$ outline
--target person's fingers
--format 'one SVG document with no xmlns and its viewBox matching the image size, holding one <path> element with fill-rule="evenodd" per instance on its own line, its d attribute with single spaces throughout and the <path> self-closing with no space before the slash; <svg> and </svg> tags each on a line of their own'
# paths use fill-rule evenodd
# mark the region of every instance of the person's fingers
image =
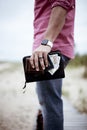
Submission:
<svg viewBox="0 0 87 130">
<path fill-rule="evenodd" d="M 31 63 L 32 68 L 34 68 L 37 70 L 35 71 L 39 71 L 42 67 L 43 71 L 47 66 L 48 68 L 48 59 L 47 54 L 49 53 L 45 52 L 34 52 L 30 58 L 29 59 L 30 65 Z"/>
<path fill-rule="evenodd" d="M 39 68 L 41 65 L 42 70 L 43 69 L 44 71 L 45 67 L 44 61 L 43 52 L 39 52 L 38 59 L 40 64 Z"/>
<path fill-rule="evenodd" d="M 44 57 L 44 62 L 46 67 L 48 67 L 48 55 L 47 57 L 48 53 L 45 52 L 43 55 Z"/>
<path fill-rule="evenodd" d="M 34 56 L 32 55 L 29 59 L 30 65 L 31 63 L 32 68 L 35 68 L 34 60 Z"/>
<path fill-rule="evenodd" d="M 37 71 L 39 71 L 39 64 L 38 57 L 38 53 L 35 53 L 34 56 L 34 62 L 36 70 Z"/>
<path fill-rule="evenodd" d="M 43 70 L 45 69 L 44 58 L 43 56 L 39 56 L 38 58 L 40 65 Z"/>
</svg>

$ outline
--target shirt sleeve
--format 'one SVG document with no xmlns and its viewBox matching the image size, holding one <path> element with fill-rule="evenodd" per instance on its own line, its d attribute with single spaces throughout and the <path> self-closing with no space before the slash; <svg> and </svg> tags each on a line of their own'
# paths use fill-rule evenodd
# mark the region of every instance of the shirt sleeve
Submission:
<svg viewBox="0 0 87 130">
<path fill-rule="evenodd" d="M 74 8 L 75 6 L 75 0 L 49 0 L 51 4 L 51 6 L 52 8 L 57 6 L 61 6 L 62 7 L 68 11 Z"/>
</svg>

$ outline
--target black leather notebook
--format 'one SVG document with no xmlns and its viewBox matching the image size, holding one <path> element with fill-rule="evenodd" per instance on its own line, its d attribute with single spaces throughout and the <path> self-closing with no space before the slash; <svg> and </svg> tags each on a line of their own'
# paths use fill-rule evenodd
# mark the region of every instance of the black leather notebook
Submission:
<svg viewBox="0 0 87 130">
<path fill-rule="evenodd" d="M 64 78 L 65 76 L 64 69 L 64 65 L 61 53 L 58 51 L 55 51 L 48 53 L 48 60 L 49 64 L 47 68 L 44 70 L 43 71 L 41 67 L 40 66 L 40 71 L 36 71 L 36 70 L 32 68 L 29 62 L 30 61 L 26 59 L 30 58 L 30 56 L 27 56 L 23 57 L 23 66 L 24 70 L 25 80 L 26 83 L 33 82 L 41 81 L 46 80 L 61 78 Z"/>
</svg>

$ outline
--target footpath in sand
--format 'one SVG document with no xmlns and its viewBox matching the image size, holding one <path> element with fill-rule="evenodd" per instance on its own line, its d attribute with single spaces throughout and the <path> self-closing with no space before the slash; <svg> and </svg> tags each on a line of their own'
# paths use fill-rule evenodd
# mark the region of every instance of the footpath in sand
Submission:
<svg viewBox="0 0 87 130">
<path fill-rule="evenodd" d="M 25 92 L 23 95 L 23 91 L 22 88 L 24 84 L 24 78 L 22 66 L 20 65 L 15 64 L 11 63 L 4 63 L 0 64 L 0 130 L 35 130 L 37 112 L 40 106 L 39 105 L 37 97 L 35 90 L 35 83 L 27 84 L 26 94 Z M 81 114 L 76 111 L 64 97 L 64 101 L 65 123 L 65 130 L 72 130 L 73 127 L 74 129 L 75 130 L 87 130 L 87 123 L 86 125 L 87 119 L 87 115 L 85 114 Z M 80 74 L 75 72 L 77 71 L 80 72 L 77 70 L 70 71 L 72 70 L 70 70 L 66 72 L 66 79 L 63 84 L 64 86 L 64 91 L 67 91 L 67 86 L 71 89 L 73 94 L 72 93 L 72 96 L 71 95 L 70 100 L 73 102 L 79 99 L 78 98 L 76 95 L 78 95 L 77 88 L 76 90 L 76 94 L 75 92 L 73 86 L 76 87 L 76 86 L 78 82 L 78 86 L 80 85 L 81 88 L 81 78 L 80 81 L 78 77 L 76 80 L 77 75 L 79 75 Z M 82 81 L 84 80 L 84 85 L 86 85 L 87 81 L 85 81 L 83 78 Z M 75 93 L 74 98 L 75 96 L 74 100 L 72 97 Z M 68 77 L 67 75 L 69 75 L 69 79 Z M 75 76 L 76 73 L 76 78 Z"/>
</svg>

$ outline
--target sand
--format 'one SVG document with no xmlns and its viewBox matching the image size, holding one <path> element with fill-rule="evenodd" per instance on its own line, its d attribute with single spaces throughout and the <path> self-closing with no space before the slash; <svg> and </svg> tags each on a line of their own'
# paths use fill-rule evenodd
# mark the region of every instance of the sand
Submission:
<svg viewBox="0 0 87 130">
<path fill-rule="evenodd" d="M 84 70 L 85 72 L 85 67 L 81 66 L 79 67 L 73 68 L 69 68 L 69 66 L 66 70 L 66 78 L 64 80 L 63 91 L 64 91 L 66 96 L 77 109 L 81 112 L 86 112 L 87 114 L 87 78 L 83 78 Z"/>
<path fill-rule="evenodd" d="M 0 64 L 0 130 L 35 130 L 36 122 L 36 117 L 38 110 L 40 107 L 38 101 L 38 100 L 35 89 L 36 89 L 35 84 L 36 83 L 33 83 L 27 84 L 26 92 L 24 94 L 22 88 L 24 85 L 24 75 L 22 65 L 18 65 L 10 63 L 4 63 Z M 69 93 L 68 98 L 74 105 L 77 104 L 77 100 L 78 101 L 78 105 L 77 106 L 81 105 L 79 101 L 79 92 L 80 92 L 81 97 L 82 95 L 86 96 L 87 88 L 87 80 L 82 78 L 82 74 L 85 68 L 81 67 L 80 68 L 66 69 L 66 79 L 64 79 L 63 86 L 63 91 Z"/>
<path fill-rule="evenodd" d="M 37 96 L 35 92 L 35 83 L 28 84 L 27 87 L 26 91 L 27 92 L 23 93 L 23 89 L 22 89 L 24 85 L 24 78 L 22 66 L 14 68 L 16 69 L 14 70 L 12 70 L 13 66 L 13 64 L 6 63 L 6 64 L 1 65 L 2 70 L 1 68 L 0 81 L 0 130 L 34 130 L 36 123 L 36 118 L 37 112 L 39 108 L 39 104 L 37 98 Z"/>
</svg>

